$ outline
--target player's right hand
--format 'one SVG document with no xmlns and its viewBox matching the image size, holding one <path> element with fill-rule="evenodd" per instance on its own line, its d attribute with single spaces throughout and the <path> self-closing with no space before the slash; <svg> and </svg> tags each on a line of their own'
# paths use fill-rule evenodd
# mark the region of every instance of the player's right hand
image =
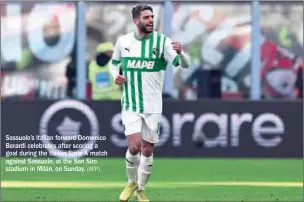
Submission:
<svg viewBox="0 0 304 202">
<path fill-rule="evenodd" d="M 126 80 L 125 76 L 121 75 L 118 75 L 115 80 L 115 84 L 118 85 L 124 84 L 122 83 L 126 81 Z"/>
</svg>

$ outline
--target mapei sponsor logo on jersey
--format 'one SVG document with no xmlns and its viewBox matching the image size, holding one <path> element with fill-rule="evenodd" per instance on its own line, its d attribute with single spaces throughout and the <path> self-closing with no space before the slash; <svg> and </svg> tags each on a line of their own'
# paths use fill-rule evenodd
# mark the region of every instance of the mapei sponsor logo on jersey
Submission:
<svg viewBox="0 0 304 202">
<path fill-rule="evenodd" d="M 127 68 L 134 69 L 153 69 L 155 64 L 155 61 L 149 61 L 133 60 L 128 60 L 127 64 Z"/>
</svg>

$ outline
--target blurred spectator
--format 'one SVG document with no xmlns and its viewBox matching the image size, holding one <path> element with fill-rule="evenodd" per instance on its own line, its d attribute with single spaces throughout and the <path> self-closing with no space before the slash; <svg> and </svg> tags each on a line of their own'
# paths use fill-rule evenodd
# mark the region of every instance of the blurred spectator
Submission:
<svg viewBox="0 0 304 202">
<path fill-rule="evenodd" d="M 66 73 L 65 75 L 68 80 L 67 91 L 67 96 L 70 97 L 75 97 L 76 81 L 76 68 L 75 61 L 74 61 L 71 59 L 69 63 L 67 65 L 66 69 Z"/>
<path fill-rule="evenodd" d="M 109 69 L 111 58 L 113 53 L 114 45 L 110 42 L 105 42 L 107 43 L 102 43 L 98 45 L 96 50 L 97 52 L 95 59 L 95 60 L 91 61 L 88 70 L 89 80 L 91 84 L 91 96 L 92 100 L 119 100 L 121 97 L 121 91 L 120 87 L 116 85 L 109 71 Z"/>
<path fill-rule="evenodd" d="M 75 42 L 74 47 L 72 52 L 70 55 L 70 60 L 67 65 L 65 75 L 68 81 L 67 88 L 66 93 L 67 91 L 67 96 L 72 98 L 76 98 L 76 85 L 77 65 L 77 61 L 76 56 L 77 58 L 76 49 L 76 44 Z M 89 65 L 90 63 L 87 59 L 86 64 L 86 69 Z M 88 75 L 87 78 L 85 79 L 88 79 Z"/>
<path fill-rule="evenodd" d="M 302 67 L 298 69 L 297 74 L 297 79 L 295 84 L 297 97 L 300 99 L 303 99 L 303 78 L 304 76 L 303 71 L 303 67 Z"/>
</svg>

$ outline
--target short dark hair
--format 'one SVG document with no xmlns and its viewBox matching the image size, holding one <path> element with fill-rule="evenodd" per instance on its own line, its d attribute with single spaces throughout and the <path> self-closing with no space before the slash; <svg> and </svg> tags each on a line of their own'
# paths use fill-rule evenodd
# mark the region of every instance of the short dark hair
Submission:
<svg viewBox="0 0 304 202">
<path fill-rule="evenodd" d="M 145 5 L 138 5 L 134 7 L 133 6 L 132 13 L 132 17 L 134 18 L 138 18 L 140 16 L 142 11 L 147 10 L 151 10 L 149 11 L 153 12 L 153 10 L 151 6 Z"/>
</svg>

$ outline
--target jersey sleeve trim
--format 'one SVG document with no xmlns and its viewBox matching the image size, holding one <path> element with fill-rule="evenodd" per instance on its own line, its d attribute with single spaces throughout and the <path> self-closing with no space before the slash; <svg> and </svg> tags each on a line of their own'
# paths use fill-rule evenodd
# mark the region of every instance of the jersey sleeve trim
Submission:
<svg viewBox="0 0 304 202">
<path fill-rule="evenodd" d="M 112 63 L 113 65 L 117 65 L 120 64 L 121 61 L 120 60 L 116 60 L 112 59 Z"/>
<path fill-rule="evenodd" d="M 180 61 L 179 55 L 177 55 L 172 62 L 172 65 L 176 67 L 179 66 L 179 59 Z"/>
</svg>

